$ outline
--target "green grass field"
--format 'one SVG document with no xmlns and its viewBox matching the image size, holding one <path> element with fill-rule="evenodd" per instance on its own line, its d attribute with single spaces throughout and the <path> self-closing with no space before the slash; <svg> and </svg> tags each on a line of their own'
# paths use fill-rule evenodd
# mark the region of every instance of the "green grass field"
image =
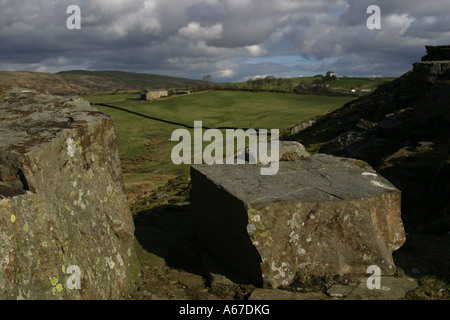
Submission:
<svg viewBox="0 0 450 320">
<path fill-rule="evenodd" d="M 340 106 L 353 99 L 348 97 L 315 96 L 273 93 L 260 93 L 217 91 L 211 91 L 187 96 L 180 96 L 152 102 L 140 101 L 138 94 L 125 94 L 84 96 L 83 98 L 92 103 L 102 103 L 123 108 L 153 117 L 193 126 L 195 121 L 202 121 L 205 127 L 233 127 L 240 128 L 281 129 L 327 112 Z M 189 172 L 189 165 L 175 166 L 171 160 L 171 150 L 177 143 L 170 140 L 173 131 L 182 127 L 144 118 L 118 110 L 100 106 L 94 106 L 99 110 L 112 116 L 115 122 L 119 152 L 121 156 L 125 185 L 129 190 L 133 186 L 153 180 L 162 182 L 168 177 L 181 176 L 187 176 Z M 203 148 L 209 144 L 205 142 Z"/>
</svg>

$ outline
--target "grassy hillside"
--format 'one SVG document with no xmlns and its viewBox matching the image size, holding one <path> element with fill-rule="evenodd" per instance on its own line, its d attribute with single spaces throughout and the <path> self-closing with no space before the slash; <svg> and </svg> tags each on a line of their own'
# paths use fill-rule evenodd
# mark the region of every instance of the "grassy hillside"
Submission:
<svg viewBox="0 0 450 320">
<path fill-rule="evenodd" d="M 22 71 L 14 72 L 0 71 L 0 86 L 7 86 L 16 85 L 21 87 L 43 91 L 47 91 L 52 94 L 60 95 L 79 94 L 90 92 L 96 92 L 120 90 L 132 90 L 134 88 L 127 84 L 112 78 L 104 78 L 86 75 L 66 76 L 55 74 L 34 72 Z"/>
<path fill-rule="evenodd" d="M 182 87 L 199 86 L 207 84 L 203 81 L 172 77 L 150 74 L 116 71 L 93 71 L 76 70 L 72 71 L 67 71 L 57 73 L 64 76 L 82 75 L 93 76 L 117 80 L 126 84 L 135 89 L 160 88 L 173 88 Z"/>
<path fill-rule="evenodd" d="M 0 87 L 14 85 L 43 91 L 47 91 L 52 94 L 63 95 L 84 95 L 102 92 L 139 91 L 144 89 L 153 88 L 170 88 L 199 87 L 209 85 L 213 85 L 219 89 L 248 90 L 254 87 L 248 82 L 244 82 L 229 84 L 217 84 L 196 80 L 150 74 L 118 71 L 99 71 L 74 70 L 60 72 L 55 74 L 24 71 L 10 72 L 12 71 L 0 71 Z M 350 88 L 369 89 L 375 90 L 379 85 L 394 80 L 391 78 L 339 78 L 335 80 L 330 80 L 328 83 L 335 92 L 349 92 Z M 274 91 L 291 92 L 293 88 L 302 83 L 311 84 L 314 80 L 321 79 L 316 77 L 289 78 L 291 84 L 287 86 L 286 81 L 279 81 L 279 85 L 275 80 L 266 86 L 265 84 L 259 91 Z"/>
<path fill-rule="evenodd" d="M 0 87 L 15 85 L 27 88 L 43 91 L 47 91 L 52 94 L 61 95 L 79 95 L 92 94 L 100 92 L 135 91 L 139 91 L 146 88 L 160 87 L 177 88 L 204 85 L 203 81 L 146 74 L 133 73 L 117 71 L 99 71 L 95 72 L 87 71 L 68 71 L 55 74 L 24 71 L 10 72 L 12 71 L 0 71 Z"/>
</svg>

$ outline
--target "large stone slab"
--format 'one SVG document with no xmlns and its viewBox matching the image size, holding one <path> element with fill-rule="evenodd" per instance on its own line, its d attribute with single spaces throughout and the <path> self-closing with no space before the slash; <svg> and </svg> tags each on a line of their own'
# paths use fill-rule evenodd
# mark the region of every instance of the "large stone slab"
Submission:
<svg viewBox="0 0 450 320">
<path fill-rule="evenodd" d="M 295 162 L 280 162 L 279 174 L 272 176 L 260 176 L 260 165 L 216 166 L 201 165 L 191 167 L 192 188 L 191 193 L 191 205 L 200 240 L 210 252 L 235 271 L 239 272 L 254 284 L 275 287 L 288 286 L 298 274 L 319 275 L 365 274 L 369 266 L 378 265 L 385 276 L 395 274 L 395 267 L 391 253 L 401 247 L 405 240 L 405 235 L 401 215 L 401 192 L 364 162 L 320 154 Z"/>
<path fill-rule="evenodd" d="M 121 299 L 134 289 L 134 282 L 139 274 L 139 267 L 134 248 L 134 225 L 124 191 L 113 120 L 108 116 L 99 112 L 82 99 L 56 97 L 22 89 L 11 89 L 0 93 L 0 295 L 0 299 Z"/>
</svg>

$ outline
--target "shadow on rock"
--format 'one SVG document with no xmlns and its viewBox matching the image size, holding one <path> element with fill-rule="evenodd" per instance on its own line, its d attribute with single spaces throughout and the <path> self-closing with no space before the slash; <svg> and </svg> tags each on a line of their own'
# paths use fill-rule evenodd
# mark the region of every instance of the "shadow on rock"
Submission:
<svg viewBox="0 0 450 320">
<path fill-rule="evenodd" d="M 137 251 L 142 264 L 152 267 L 158 267 L 162 268 L 166 265 L 171 268 L 180 270 L 199 275 L 207 279 L 207 283 L 210 287 L 213 283 L 220 283 L 229 285 L 238 284 L 248 284 L 247 280 L 231 270 L 213 256 L 199 241 L 189 205 L 165 205 L 142 211 L 134 216 L 135 230 L 135 234 L 138 244 Z"/>
<path fill-rule="evenodd" d="M 169 267 L 174 268 L 201 275 L 205 275 L 205 271 L 202 262 L 202 255 L 203 251 L 201 246 L 197 240 L 196 231 L 192 221 L 189 205 L 166 205 L 143 211 L 137 214 L 134 218 L 135 228 L 135 235 L 140 245 L 146 252 L 163 259 Z M 155 265 L 155 261 L 149 262 Z M 159 260 L 155 256 L 155 260 Z"/>
<path fill-rule="evenodd" d="M 163 259 L 168 266 L 172 268 L 181 269 L 195 274 L 204 275 L 205 271 L 202 262 L 202 255 L 203 251 L 201 245 L 198 243 L 195 228 L 192 221 L 189 205 L 165 205 L 148 210 L 142 211 L 134 217 L 134 223 L 136 228 L 135 235 L 137 240 L 141 246 L 146 252 Z M 155 264 L 155 261 L 151 261 L 150 264 Z M 160 264 L 164 262 L 159 261 Z"/>
<path fill-rule="evenodd" d="M 440 236 L 432 236 L 416 234 L 408 234 L 406 243 L 399 250 L 394 253 L 394 257 L 398 267 L 402 268 L 406 275 L 416 278 L 420 278 L 424 276 L 433 276 L 438 277 L 450 284 L 450 235 Z"/>
</svg>

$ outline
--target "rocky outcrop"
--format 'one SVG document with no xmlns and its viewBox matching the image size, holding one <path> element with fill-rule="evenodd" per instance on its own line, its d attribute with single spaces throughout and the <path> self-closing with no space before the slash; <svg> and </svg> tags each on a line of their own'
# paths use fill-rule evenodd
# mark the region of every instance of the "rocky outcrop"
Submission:
<svg viewBox="0 0 450 320">
<path fill-rule="evenodd" d="M 367 162 L 402 191 L 402 210 L 405 227 L 409 233 L 446 234 L 450 231 L 450 208 L 448 176 L 450 141 L 450 86 L 450 65 L 449 46 L 427 47 L 428 54 L 421 62 L 415 63 L 413 69 L 402 76 L 389 83 L 382 85 L 373 93 L 351 102 L 336 110 L 320 118 L 310 127 L 289 139 L 299 141 L 309 150 L 313 150 L 332 155 L 359 159 Z"/>
<path fill-rule="evenodd" d="M 446 72 L 450 70 L 450 60 L 446 61 L 433 61 L 419 62 L 414 64 L 414 69 L 415 75 L 419 77 L 423 80 L 426 80 L 426 82 L 433 83 L 441 76 L 445 74 Z"/>
<path fill-rule="evenodd" d="M 279 174 L 272 176 L 260 176 L 260 165 L 222 166 L 192 166 L 191 171 L 192 186 L 191 195 L 191 207 L 200 240 L 213 255 L 254 284 L 277 288 L 290 285 L 298 275 L 341 275 L 365 273 L 369 266 L 378 265 L 385 276 L 395 274 L 395 267 L 391 253 L 401 247 L 406 239 L 401 218 L 401 193 L 363 161 L 323 155 L 317 155 L 295 162 L 280 162 Z"/>
<path fill-rule="evenodd" d="M 450 45 L 446 45 L 442 46 L 426 46 L 427 55 L 420 60 L 425 61 L 443 61 L 447 60 L 450 61 Z"/>
<path fill-rule="evenodd" d="M 311 119 L 303 121 L 301 123 L 294 125 L 288 127 L 281 130 L 281 132 L 282 136 L 286 136 L 288 137 L 292 135 L 296 134 L 312 126 L 315 122 L 315 120 Z"/>
<path fill-rule="evenodd" d="M 15 88 L 0 93 L 0 281 L 0 299 L 123 299 L 134 289 L 134 284 L 139 274 L 139 265 L 134 248 L 134 225 L 124 191 L 113 120 L 78 98 L 61 98 Z"/>
</svg>

